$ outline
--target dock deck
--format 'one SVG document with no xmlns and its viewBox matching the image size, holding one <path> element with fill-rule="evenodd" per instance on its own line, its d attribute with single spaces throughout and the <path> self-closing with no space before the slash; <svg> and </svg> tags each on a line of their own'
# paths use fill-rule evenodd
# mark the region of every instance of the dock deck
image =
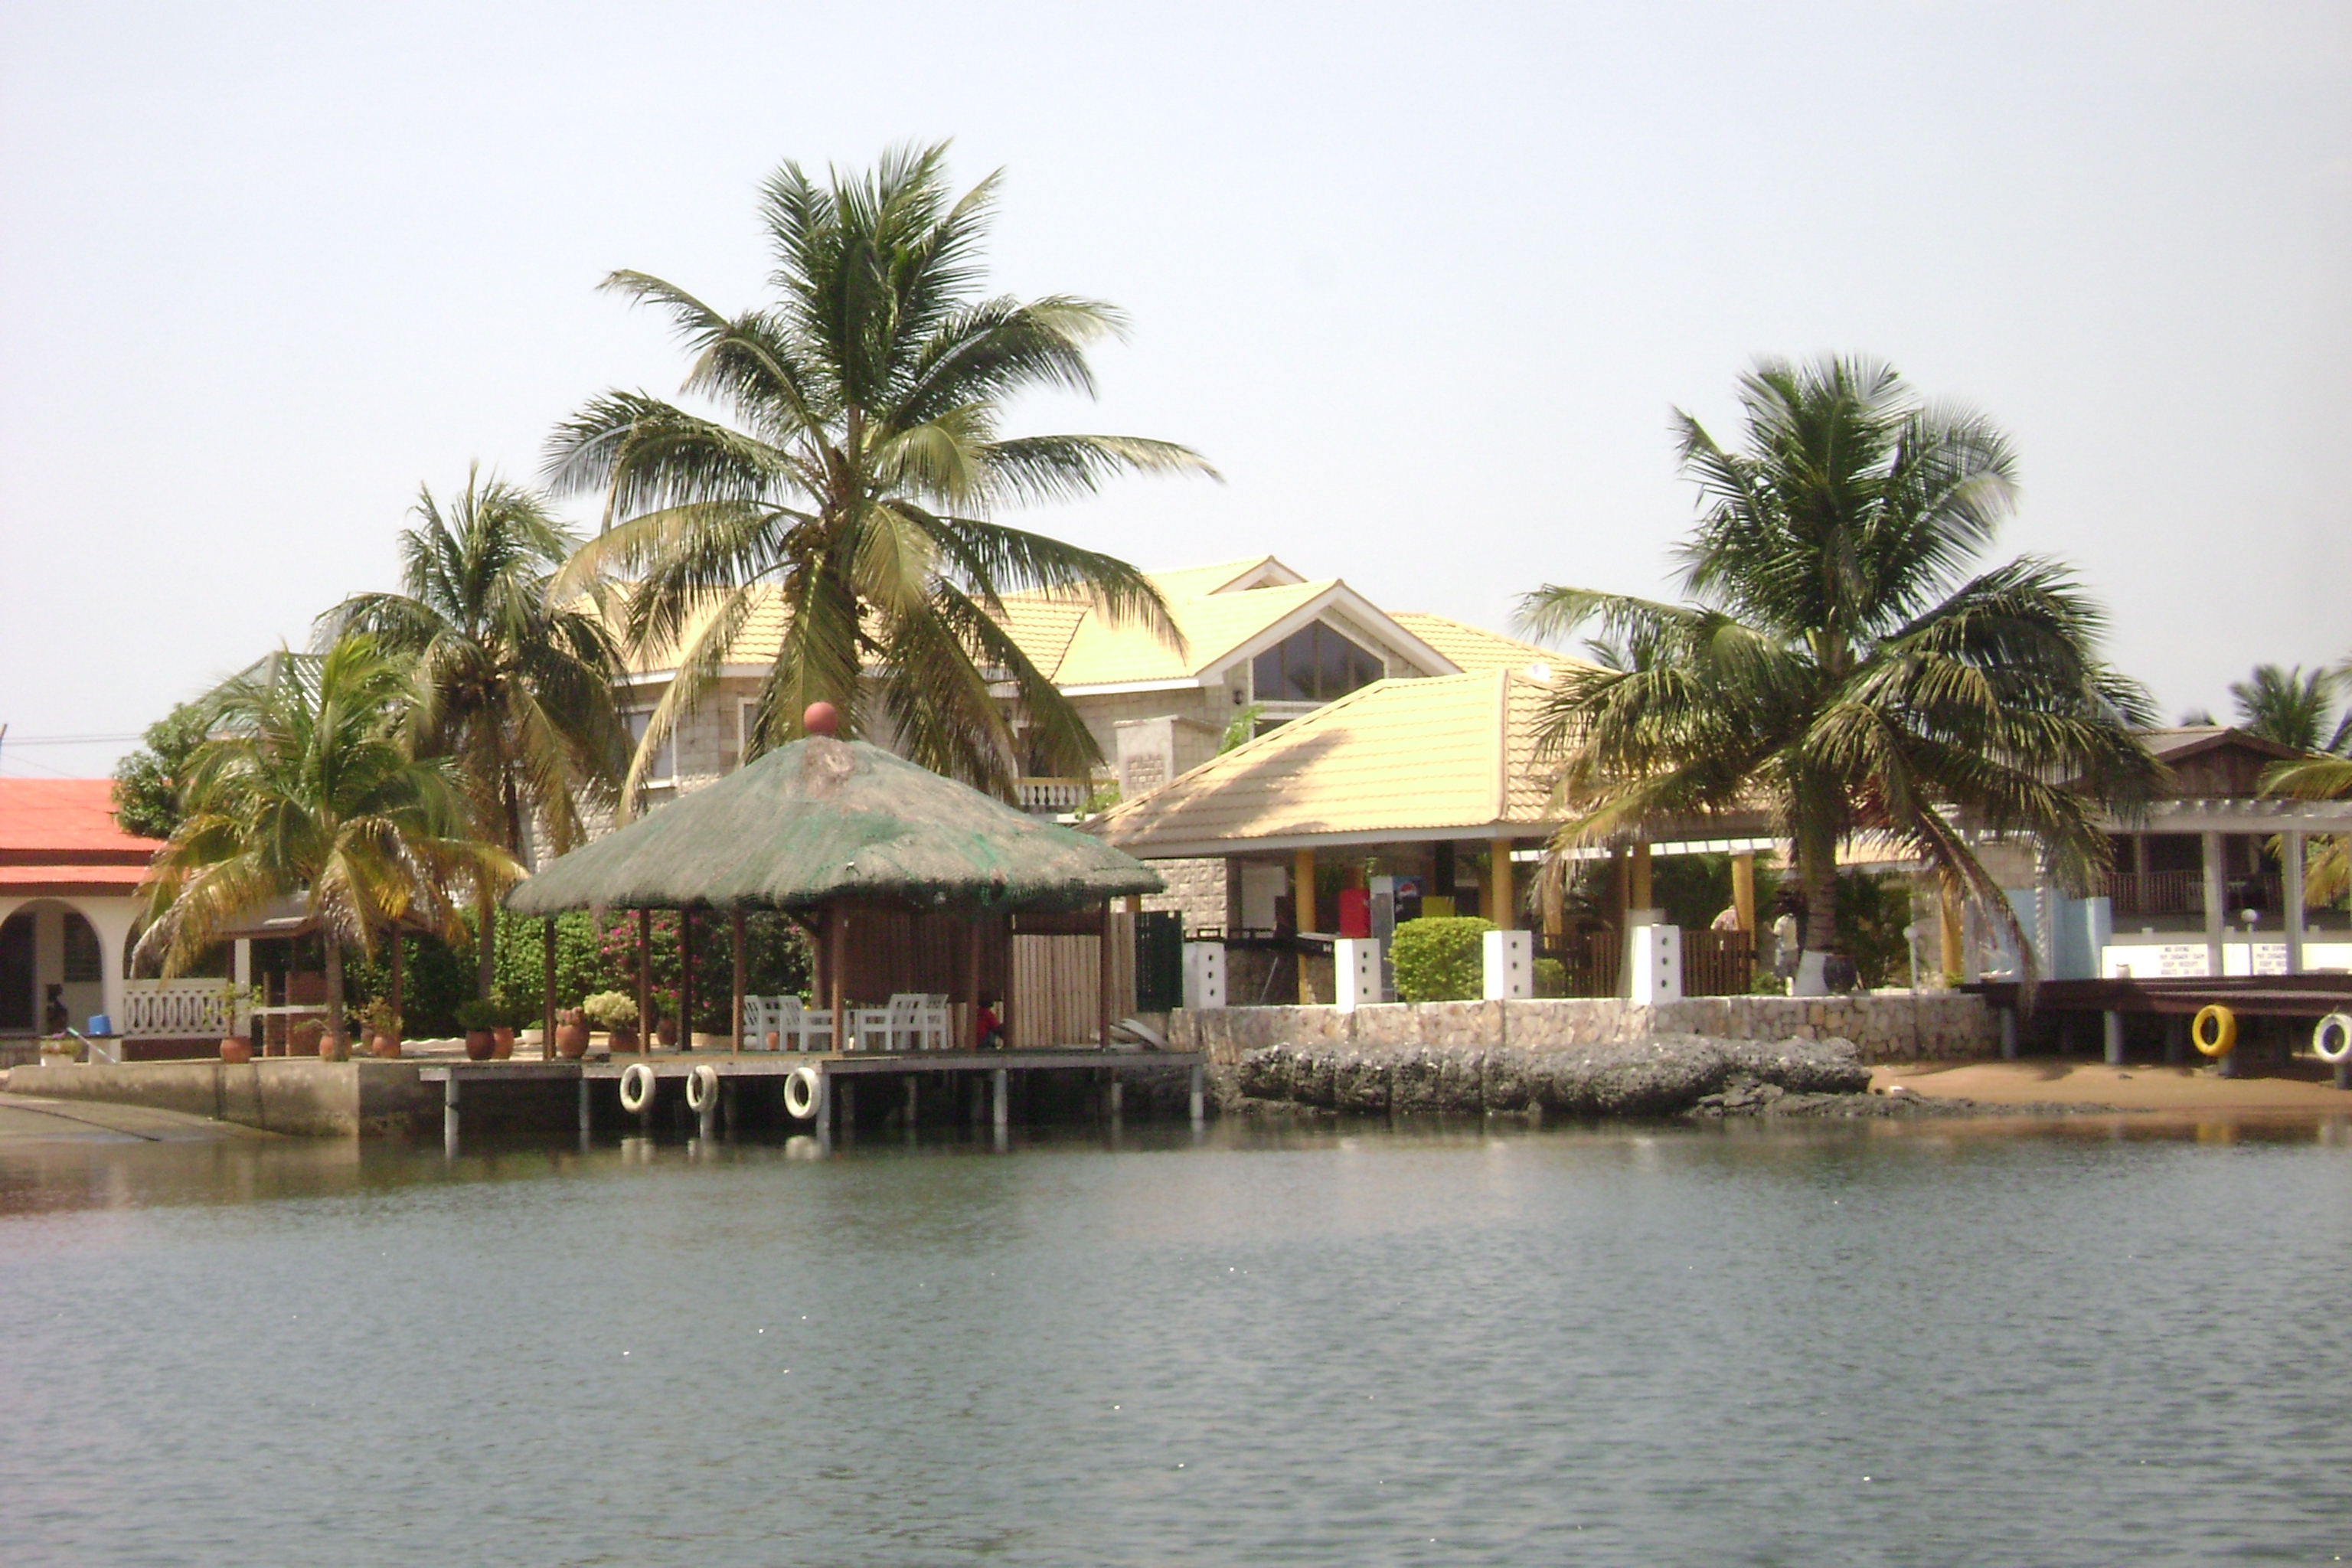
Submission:
<svg viewBox="0 0 2352 1568">
<path fill-rule="evenodd" d="M 705 1137 L 712 1136 L 723 1105 L 730 1127 L 735 1124 L 737 1089 L 745 1081 L 789 1079 L 805 1069 L 809 1114 L 792 1118 L 807 1123 L 822 1143 L 830 1142 L 838 1121 L 854 1115 L 856 1079 L 869 1078 L 899 1079 L 910 1114 L 917 1107 L 920 1081 L 927 1077 L 987 1075 L 992 1117 L 1001 1141 L 1010 1122 L 1011 1084 L 1014 1074 L 1091 1069 L 1102 1074 L 1113 1114 L 1121 1105 L 1120 1071 L 1184 1069 L 1190 1073 L 1190 1114 L 1195 1125 L 1205 1120 L 1205 1054 L 1163 1050 L 1107 1051 L 1096 1047 L 1052 1049 L 898 1052 L 656 1051 L 575 1060 L 442 1060 L 420 1068 L 419 1080 L 444 1086 L 444 1144 L 454 1155 L 459 1145 L 462 1107 L 506 1087 L 576 1083 L 580 1131 L 584 1137 L 592 1131 L 593 1089 L 606 1083 L 622 1085 L 624 1109 L 650 1129 L 663 1085 L 682 1085 Z M 640 1067 L 651 1079 L 635 1080 L 643 1091 L 640 1106 L 628 1107 L 626 1091 Z M 717 1089 L 695 1104 L 698 1073 L 708 1068 Z"/>
</svg>

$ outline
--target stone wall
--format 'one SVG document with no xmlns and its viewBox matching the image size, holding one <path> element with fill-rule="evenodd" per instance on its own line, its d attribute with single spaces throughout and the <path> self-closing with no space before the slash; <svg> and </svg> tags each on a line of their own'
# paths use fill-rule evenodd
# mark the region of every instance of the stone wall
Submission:
<svg viewBox="0 0 2352 1568">
<path fill-rule="evenodd" d="M 139 1105 L 227 1121 L 274 1132 L 300 1136 L 401 1136 L 438 1122 L 442 1091 L 420 1082 L 415 1062 L 264 1058 L 239 1065 L 213 1060 L 12 1068 L 4 1078 L 6 1091 L 58 1100 L 83 1100 Z"/>
<path fill-rule="evenodd" d="M 1222 857 L 1150 861 L 1150 866 L 1167 883 L 1166 892 L 1143 896 L 1142 908 L 1147 910 L 1173 910 L 1181 914 L 1187 933 L 1205 928 L 1223 929 L 1229 923 L 1227 863 Z"/>
<path fill-rule="evenodd" d="M 1204 1050 L 1213 1068 L 1232 1070 L 1246 1051 L 1282 1044 L 1454 1050 L 1507 1047 L 1540 1054 L 1675 1034 L 1756 1041 L 1844 1039 L 1853 1043 L 1864 1062 L 1909 1062 L 1991 1056 L 1998 1052 L 1998 1022 L 1978 996 L 1933 993 L 1920 997 L 1874 995 L 1815 998 L 1754 996 L 1696 998 L 1648 1007 L 1612 998 L 1380 1005 L 1345 1012 L 1328 1006 L 1241 1006 L 1195 1013 L 1180 1010 L 1171 1017 L 1171 1044 L 1176 1049 Z"/>
</svg>

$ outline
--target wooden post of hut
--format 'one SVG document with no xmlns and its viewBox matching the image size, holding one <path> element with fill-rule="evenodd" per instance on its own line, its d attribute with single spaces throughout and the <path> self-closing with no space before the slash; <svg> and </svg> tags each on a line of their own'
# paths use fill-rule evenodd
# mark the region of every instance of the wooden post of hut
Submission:
<svg viewBox="0 0 2352 1568">
<path fill-rule="evenodd" d="M 679 941 L 681 958 L 681 983 L 678 999 L 678 1023 L 682 1047 L 691 1050 L 693 1044 L 692 1024 L 695 973 L 692 936 L 693 910 L 682 907 L 679 911 Z"/>
<path fill-rule="evenodd" d="M 741 1038 L 746 999 L 747 961 L 746 916 L 740 907 L 730 911 L 730 938 L 732 970 L 732 1007 L 730 1026 L 732 1051 L 740 1055 L 743 1045 Z"/>
<path fill-rule="evenodd" d="M 1103 901 L 1100 910 L 1100 931 L 1097 964 L 1098 1045 L 1107 1054 L 1109 1047 L 1113 985 L 1114 929 L 1111 902 L 1108 899 Z"/>
<path fill-rule="evenodd" d="M 845 984 L 846 920 L 840 904 L 836 900 L 826 905 L 826 968 L 834 1023 L 833 1049 L 837 1052 L 847 1048 Z"/>
<path fill-rule="evenodd" d="M 637 909 L 635 937 L 636 990 L 640 1053 L 650 1055 L 653 1046 L 653 1021 L 651 1012 L 650 953 L 651 913 L 649 906 Z"/>
<path fill-rule="evenodd" d="M 551 915 L 542 921 L 542 1060 L 551 1060 L 556 1058 L 556 919 Z"/>
</svg>

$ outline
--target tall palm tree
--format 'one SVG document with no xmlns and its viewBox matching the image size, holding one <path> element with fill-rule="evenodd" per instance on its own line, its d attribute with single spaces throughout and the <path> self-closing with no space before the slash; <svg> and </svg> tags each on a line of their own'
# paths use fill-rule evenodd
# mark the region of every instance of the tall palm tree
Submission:
<svg viewBox="0 0 2352 1568">
<path fill-rule="evenodd" d="M 1764 807 L 1790 843 L 1808 917 L 1803 989 L 1819 984 L 1821 957 L 1842 950 L 1836 928 L 1836 849 L 1859 831 L 1884 835 L 1916 855 L 2031 952 L 2000 889 L 1969 844 L 1970 830 L 2033 833 L 2061 884 L 2081 891 L 2108 857 L 2100 808 L 2144 799 L 2161 770 L 2131 731 L 2148 712 L 2146 697 L 2097 658 L 2103 615 L 2063 568 L 2032 557 L 1964 577 L 2013 503 L 2013 460 L 2007 439 L 1979 414 L 1918 403 L 1891 369 L 1864 360 L 1832 359 L 1801 367 L 1765 360 L 1741 380 L 1746 447 L 1728 451 L 1686 412 L 1675 416 L 1682 468 L 1702 489 L 1702 519 L 1680 556 L 1688 604 L 1668 604 L 1580 588 L 1546 586 L 1522 600 L 1521 625 L 1552 637 L 1589 626 L 1633 656 L 1562 675 L 1547 701 L 1542 734 L 1564 763 L 1560 789 L 1573 814 L 1554 841 L 1559 848 L 1625 837 L 1658 820 Z"/>
<path fill-rule="evenodd" d="M 730 647 L 763 594 L 781 595 L 789 623 L 761 690 L 749 749 L 756 752 L 793 738 L 809 701 L 833 702 L 845 736 L 873 726 L 861 700 L 861 674 L 872 683 L 901 751 L 926 766 L 1001 792 L 1009 789 L 1013 740 L 990 684 L 1007 681 L 1030 717 L 1032 752 L 1055 771 L 1080 772 L 1099 755 L 1078 716 L 993 618 L 1004 592 L 1040 589 L 1089 596 L 1110 612 L 1175 636 L 1157 591 L 1127 563 L 990 521 L 995 507 L 1087 493 L 1115 471 L 1213 473 L 1195 452 L 1164 441 L 1093 435 L 1005 437 L 999 432 L 1008 401 L 1032 387 L 1093 391 L 1085 349 L 1124 325 L 1108 305 L 1064 295 L 1029 300 L 982 296 L 979 249 L 996 195 L 997 175 L 956 198 L 946 183 L 944 145 L 890 152 L 873 173 L 815 182 L 788 162 L 765 184 L 761 212 L 774 249 L 773 302 L 730 318 L 661 279 L 617 271 L 604 287 L 666 310 L 695 358 L 684 387 L 722 410 L 709 418 L 644 392 L 608 391 L 557 429 L 547 472 L 561 491 L 604 493 L 605 531 L 576 554 L 558 587 L 568 592 L 610 577 L 633 582 L 625 621 L 635 646 L 674 649 L 677 676 L 650 718 L 626 784 L 629 797 L 675 721 L 707 693 Z"/>
<path fill-rule="evenodd" d="M 375 937 L 403 919 L 421 921 L 452 941 L 463 932 L 459 901 L 466 892 L 485 889 L 495 898 L 520 872 L 505 852 L 467 837 L 448 761 L 415 759 L 405 743 L 417 693 L 407 660 L 389 657 L 364 633 L 341 638 L 317 660 L 278 657 L 263 674 L 239 677 L 216 692 L 213 737 L 196 753 L 183 794 L 184 819 L 152 864 L 144 887 L 151 921 L 138 950 L 174 974 L 196 960 L 228 922 L 275 898 L 296 895 L 319 923 L 324 949 L 330 1029 L 338 1046 L 345 1040 L 342 952 L 347 944 L 372 952 Z"/>
<path fill-rule="evenodd" d="M 449 757 L 473 835 L 528 864 L 537 847 L 560 855 L 586 839 L 580 805 L 611 800 L 625 770 L 629 742 L 613 696 L 621 658 L 603 617 L 592 603 L 551 601 L 548 586 L 580 542 L 555 521 L 534 492 L 473 469 L 445 513 L 428 489 L 420 489 L 414 527 L 401 532 L 402 592 L 354 595 L 319 618 L 322 643 L 355 629 L 372 634 L 383 652 L 415 660 L 420 692 L 414 716 L 417 753 Z M 478 982 L 486 995 L 492 983 L 495 912 L 487 886 L 478 890 Z"/>
<path fill-rule="evenodd" d="M 2343 752 L 2352 739 L 2352 711 L 2332 726 L 2328 723 L 2337 680 L 2335 672 L 2323 669 L 2305 673 L 2300 665 L 2288 671 L 2273 663 L 2255 667 L 2247 681 L 2234 682 L 2228 689 L 2237 709 L 2241 727 L 2256 736 L 2305 752 Z"/>
</svg>

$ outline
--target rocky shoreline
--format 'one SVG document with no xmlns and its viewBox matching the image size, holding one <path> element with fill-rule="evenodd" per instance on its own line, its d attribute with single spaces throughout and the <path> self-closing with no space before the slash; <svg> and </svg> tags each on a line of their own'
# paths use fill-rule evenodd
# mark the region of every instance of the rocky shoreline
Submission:
<svg viewBox="0 0 2352 1568">
<path fill-rule="evenodd" d="M 1287 1043 L 1245 1051 L 1221 1086 L 1221 1109 L 1235 1114 L 1372 1115 L 1433 1112 L 1555 1115 L 1571 1118 L 1671 1118 L 1801 1117 L 1816 1119 L 2076 1113 L 2089 1108 L 1993 1106 L 1904 1092 L 1874 1093 L 1859 1049 L 1844 1039 L 1761 1041 L 1693 1035 L 1659 1035 L 1561 1049 L 1372 1047 Z"/>
</svg>

